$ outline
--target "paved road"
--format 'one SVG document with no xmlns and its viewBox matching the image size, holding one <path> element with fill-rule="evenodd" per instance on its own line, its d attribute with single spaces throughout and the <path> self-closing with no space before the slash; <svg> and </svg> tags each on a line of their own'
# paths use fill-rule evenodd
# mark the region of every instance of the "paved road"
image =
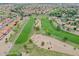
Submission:
<svg viewBox="0 0 79 59">
<path fill-rule="evenodd" d="M 50 37 L 40 34 L 34 34 L 31 38 L 36 45 L 41 48 L 48 49 L 54 51 L 56 51 L 64 53 L 70 55 L 75 55 L 75 56 L 79 55 L 79 49 L 74 50 L 74 47 L 66 43 L 60 41 L 54 38 Z M 41 46 L 42 41 L 43 42 L 45 42 L 44 46 Z"/>
</svg>

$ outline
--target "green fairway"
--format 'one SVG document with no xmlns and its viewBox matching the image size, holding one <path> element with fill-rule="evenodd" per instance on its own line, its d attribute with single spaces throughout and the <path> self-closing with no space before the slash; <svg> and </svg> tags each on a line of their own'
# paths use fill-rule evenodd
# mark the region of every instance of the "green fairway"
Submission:
<svg viewBox="0 0 79 59">
<path fill-rule="evenodd" d="M 44 16 L 43 15 L 41 19 L 42 23 L 42 28 L 43 28 L 45 32 L 50 33 L 50 34 L 62 39 L 62 40 L 66 37 L 68 41 L 70 41 L 74 43 L 79 44 L 79 36 L 73 34 L 60 30 L 61 31 L 56 30 L 54 26 L 50 24 L 49 19 L 48 21 L 48 17 Z"/>
<path fill-rule="evenodd" d="M 35 19 L 34 16 L 31 16 L 27 24 L 26 23 L 23 29 L 15 43 L 16 44 L 20 44 L 26 42 L 28 38 L 30 33 L 32 30 Z"/>
</svg>

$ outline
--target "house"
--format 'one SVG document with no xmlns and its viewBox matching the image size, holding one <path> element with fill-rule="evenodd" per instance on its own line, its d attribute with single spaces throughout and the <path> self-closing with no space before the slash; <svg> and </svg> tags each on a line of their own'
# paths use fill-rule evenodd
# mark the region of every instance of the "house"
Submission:
<svg viewBox="0 0 79 59">
<path fill-rule="evenodd" d="M 19 21 L 15 21 L 11 23 L 13 24 L 11 25 L 16 26 Z"/>
<path fill-rule="evenodd" d="M 67 21 L 66 24 L 71 24 L 75 22 L 71 20 L 72 21 Z"/>
<path fill-rule="evenodd" d="M 4 28 L 2 33 L 4 34 L 2 35 L 6 35 L 10 32 L 11 28 L 7 26 L 7 27 Z"/>
<path fill-rule="evenodd" d="M 65 26 L 64 26 L 66 30 L 68 29 L 69 30 L 73 30 L 73 29 L 77 27 L 75 26 L 73 26 L 65 24 Z"/>
<path fill-rule="evenodd" d="M 79 18 L 78 18 L 76 19 L 75 20 L 75 21 L 79 21 Z"/>
<path fill-rule="evenodd" d="M 79 31 L 79 28 L 77 28 L 76 31 Z"/>
<path fill-rule="evenodd" d="M 13 20 L 9 18 L 6 18 L 4 21 L 4 23 L 11 23 Z"/>
<path fill-rule="evenodd" d="M 3 23 L 1 21 L 0 25 L 0 29 L 4 28 L 3 27 Z"/>
</svg>

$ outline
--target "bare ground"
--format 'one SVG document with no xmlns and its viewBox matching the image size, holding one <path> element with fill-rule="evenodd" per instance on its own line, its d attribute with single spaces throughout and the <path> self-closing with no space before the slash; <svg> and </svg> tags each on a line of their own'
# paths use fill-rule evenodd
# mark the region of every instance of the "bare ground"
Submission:
<svg viewBox="0 0 79 59">
<path fill-rule="evenodd" d="M 48 49 L 54 51 L 62 52 L 63 53 L 71 55 L 75 55 L 75 56 L 79 55 L 79 49 L 74 49 L 74 47 L 64 42 L 63 42 L 51 37 L 40 34 L 34 34 L 31 38 L 35 45 L 36 45 L 41 48 Z M 44 43 L 43 47 L 42 44 L 41 46 L 42 42 L 44 42 Z"/>
</svg>

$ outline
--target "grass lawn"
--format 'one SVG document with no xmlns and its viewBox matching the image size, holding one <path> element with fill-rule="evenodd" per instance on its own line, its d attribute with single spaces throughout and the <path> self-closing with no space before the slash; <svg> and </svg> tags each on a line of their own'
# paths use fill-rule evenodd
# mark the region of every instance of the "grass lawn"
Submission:
<svg viewBox="0 0 79 59">
<path fill-rule="evenodd" d="M 35 18 L 34 16 L 30 16 L 30 18 L 26 24 L 25 24 L 24 28 L 20 34 L 18 38 L 15 43 L 16 44 L 20 44 L 26 42 L 28 38 L 30 33 L 32 30 L 34 24 Z"/>
<path fill-rule="evenodd" d="M 77 35 L 73 35 L 75 34 L 70 33 L 60 30 L 61 31 L 56 30 L 56 28 L 52 25 L 51 25 L 49 20 L 47 16 L 42 16 L 41 18 L 42 24 L 42 28 L 43 28 L 45 32 L 50 33 L 50 34 L 62 39 L 63 40 L 65 38 L 67 38 L 67 40 L 74 43 L 79 44 L 79 36 Z"/>
</svg>

